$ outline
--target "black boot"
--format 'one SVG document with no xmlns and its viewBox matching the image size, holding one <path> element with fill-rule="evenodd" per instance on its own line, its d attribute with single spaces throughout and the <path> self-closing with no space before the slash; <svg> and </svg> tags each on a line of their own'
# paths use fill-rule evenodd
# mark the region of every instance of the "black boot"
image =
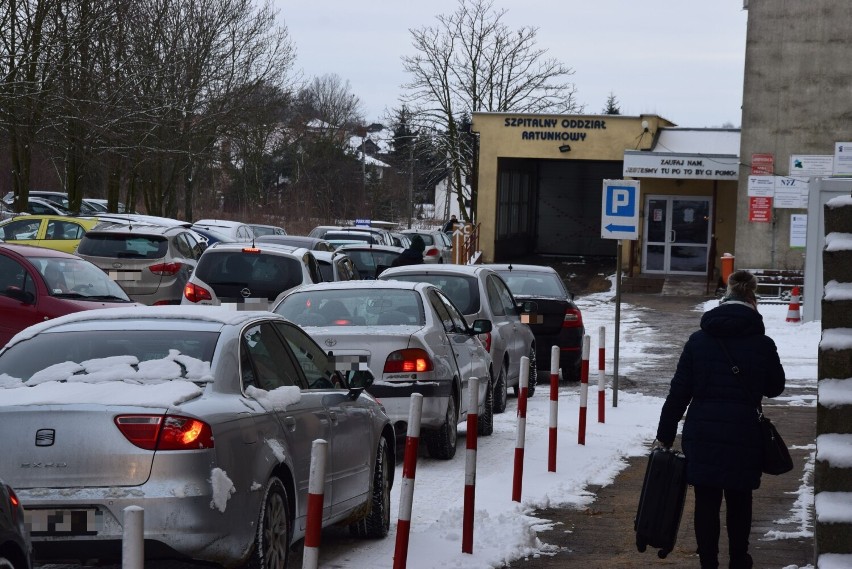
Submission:
<svg viewBox="0 0 852 569">
<path fill-rule="evenodd" d="M 753 561 L 751 556 L 747 552 L 745 554 L 730 558 L 729 569 L 751 569 L 753 566 Z"/>
</svg>

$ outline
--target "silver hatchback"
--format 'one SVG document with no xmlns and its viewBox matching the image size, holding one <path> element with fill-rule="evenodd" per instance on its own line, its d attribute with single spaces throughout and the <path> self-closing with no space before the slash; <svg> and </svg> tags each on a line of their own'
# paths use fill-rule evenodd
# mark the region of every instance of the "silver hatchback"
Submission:
<svg viewBox="0 0 852 569">
<path fill-rule="evenodd" d="M 33 326 L 0 353 L 0 477 L 15 488 L 25 508 L 37 560 L 95 558 L 104 561 L 120 558 L 124 510 L 130 505 L 144 508 L 145 559 L 185 557 L 230 566 L 286 567 L 290 546 L 305 535 L 312 447 L 317 438 L 328 442 L 322 525 L 346 523 L 357 537 L 385 537 L 390 525 L 390 493 L 394 472 L 395 433 L 389 419 L 375 399 L 363 390 L 373 382 L 370 372 L 340 372 L 332 359 L 301 328 L 270 312 L 238 312 L 216 307 L 138 307 L 134 309 L 106 309 L 70 315 Z"/>
</svg>

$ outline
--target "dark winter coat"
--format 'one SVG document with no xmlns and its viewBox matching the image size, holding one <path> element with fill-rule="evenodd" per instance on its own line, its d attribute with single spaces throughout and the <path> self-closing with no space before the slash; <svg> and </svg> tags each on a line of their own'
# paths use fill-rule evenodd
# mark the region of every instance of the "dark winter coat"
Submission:
<svg viewBox="0 0 852 569">
<path fill-rule="evenodd" d="M 391 266 L 393 267 L 409 265 L 421 264 L 425 261 L 422 252 L 416 249 L 408 248 L 403 250 L 397 258 L 392 261 Z"/>
<path fill-rule="evenodd" d="M 674 442 L 678 422 L 688 408 L 682 434 L 682 449 L 687 458 L 687 480 L 690 484 L 738 490 L 756 489 L 760 486 L 761 468 L 761 448 L 756 409 L 764 396 L 773 397 L 780 395 L 785 388 L 785 375 L 773 340 L 766 336 L 762 316 L 749 305 L 739 302 L 726 302 L 704 314 L 701 320 L 701 330 L 692 334 L 685 345 L 662 410 L 656 439 L 669 446 Z M 741 370 L 735 376 L 730 359 Z M 719 341 L 723 342 L 731 358 L 727 357 Z"/>
</svg>

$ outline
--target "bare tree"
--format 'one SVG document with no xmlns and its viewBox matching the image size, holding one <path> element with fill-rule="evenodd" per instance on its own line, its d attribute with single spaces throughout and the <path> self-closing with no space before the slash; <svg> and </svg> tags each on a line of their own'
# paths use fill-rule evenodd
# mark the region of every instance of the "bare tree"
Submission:
<svg viewBox="0 0 852 569">
<path fill-rule="evenodd" d="M 503 21 L 507 10 L 494 10 L 492 0 L 460 0 L 457 10 L 451 14 L 437 16 L 437 25 L 410 30 L 415 55 L 402 57 L 404 68 L 412 79 L 403 86 L 409 90 L 404 97 L 420 123 L 443 130 L 442 147 L 447 156 L 450 170 L 450 191 L 455 195 L 465 219 L 469 221 L 463 189 L 474 173 L 474 137 L 466 135 L 472 113 L 481 111 L 504 112 L 580 112 L 582 108 L 575 99 L 575 86 L 567 80 L 574 73 L 571 69 L 554 59 L 546 58 L 546 50 L 536 47 L 538 28 L 526 26 L 513 30 Z M 470 198 L 475 206 L 475 186 Z"/>
</svg>

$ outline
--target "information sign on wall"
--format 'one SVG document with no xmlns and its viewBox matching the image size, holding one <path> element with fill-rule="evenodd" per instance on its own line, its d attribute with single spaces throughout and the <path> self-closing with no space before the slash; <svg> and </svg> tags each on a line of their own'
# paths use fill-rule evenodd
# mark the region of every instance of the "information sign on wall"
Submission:
<svg viewBox="0 0 852 569">
<path fill-rule="evenodd" d="M 790 248 L 804 248 L 806 245 L 807 221 L 807 214 L 791 214 L 790 237 Z"/>
<path fill-rule="evenodd" d="M 848 176 L 852 175 L 852 142 L 835 142 L 835 149 L 833 175 L 838 176 Z"/>
<path fill-rule="evenodd" d="M 772 197 L 750 196 L 749 199 L 749 222 L 771 222 L 772 201 Z"/>
<path fill-rule="evenodd" d="M 827 177 L 833 175 L 833 169 L 834 157 L 831 155 L 791 155 L 789 172 L 790 176 L 807 178 L 812 177 Z"/>
<path fill-rule="evenodd" d="M 774 175 L 774 154 L 752 154 L 751 167 L 751 174 L 756 176 L 763 175 Z"/>
</svg>

